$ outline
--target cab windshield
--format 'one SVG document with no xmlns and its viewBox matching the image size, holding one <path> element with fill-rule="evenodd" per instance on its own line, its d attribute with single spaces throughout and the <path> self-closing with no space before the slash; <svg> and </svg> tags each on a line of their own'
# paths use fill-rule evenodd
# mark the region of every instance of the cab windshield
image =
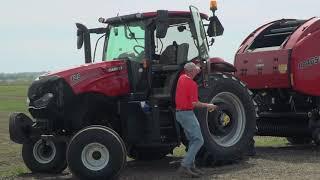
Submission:
<svg viewBox="0 0 320 180">
<path fill-rule="evenodd" d="M 105 50 L 103 59 L 106 61 L 111 61 L 117 59 L 123 59 L 125 58 L 131 60 L 140 62 L 144 58 L 145 46 L 145 25 L 141 22 L 135 22 L 131 23 L 117 25 L 110 25 L 109 28 L 110 28 L 109 35 L 106 40 Z"/>
</svg>

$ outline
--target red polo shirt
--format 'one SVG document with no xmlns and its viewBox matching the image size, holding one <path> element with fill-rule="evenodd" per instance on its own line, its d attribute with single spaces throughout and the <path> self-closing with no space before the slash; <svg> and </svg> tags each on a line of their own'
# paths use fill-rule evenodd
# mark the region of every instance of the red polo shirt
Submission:
<svg viewBox="0 0 320 180">
<path fill-rule="evenodd" d="M 190 78 L 190 77 L 185 74 L 183 74 L 179 77 L 176 90 L 175 101 L 177 111 L 178 110 L 193 110 L 193 106 L 192 103 L 194 102 L 198 102 L 198 87 L 197 83 Z"/>
</svg>

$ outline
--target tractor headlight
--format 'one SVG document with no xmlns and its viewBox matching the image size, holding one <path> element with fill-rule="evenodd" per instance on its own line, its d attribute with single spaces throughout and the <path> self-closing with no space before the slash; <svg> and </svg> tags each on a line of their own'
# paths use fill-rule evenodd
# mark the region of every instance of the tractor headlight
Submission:
<svg viewBox="0 0 320 180">
<path fill-rule="evenodd" d="M 35 101 L 34 100 L 34 104 L 35 108 L 43 108 L 47 107 L 50 102 L 53 98 L 54 97 L 53 93 L 47 93 L 44 95 L 39 99 Z"/>
<path fill-rule="evenodd" d="M 27 96 L 26 101 L 27 106 L 29 106 L 30 102 L 29 96 L 28 98 Z"/>
</svg>

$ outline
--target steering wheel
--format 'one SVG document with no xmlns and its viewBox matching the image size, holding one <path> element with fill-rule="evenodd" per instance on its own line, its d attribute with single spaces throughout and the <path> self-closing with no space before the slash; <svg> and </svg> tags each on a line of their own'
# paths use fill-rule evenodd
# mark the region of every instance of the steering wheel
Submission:
<svg viewBox="0 0 320 180">
<path fill-rule="evenodd" d="M 142 48 L 144 51 L 145 47 L 140 45 L 135 45 L 133 48 L 133 49 L 136 54 L 140 54 L 142 52 L 137 51 L 136 47 L 137 48 Z"/>
</svg>

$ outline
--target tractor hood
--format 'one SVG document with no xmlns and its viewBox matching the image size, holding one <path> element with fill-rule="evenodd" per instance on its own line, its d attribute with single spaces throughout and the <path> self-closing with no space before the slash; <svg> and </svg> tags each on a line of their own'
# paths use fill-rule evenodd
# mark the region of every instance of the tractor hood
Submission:
<svg viewBox="0 0 320 180">
<path fill-rule="evenodd" d="M 39 78 L 40 79 L 47 77 L 59 77 L 63 79 L 73 90 L 75 94 L 90 92 L 100 93 L 104 94 L 108 96 L 116 96 L 127 93 L 129 90 L 128 79 L 127 66 L 127 62 L 124 60 L 115 60 L 111 61 L 106 61 L 97 63 L 93 63 L 81 65 L 76 67 L 54 72 L 47 73 Z"/>
</svg>

